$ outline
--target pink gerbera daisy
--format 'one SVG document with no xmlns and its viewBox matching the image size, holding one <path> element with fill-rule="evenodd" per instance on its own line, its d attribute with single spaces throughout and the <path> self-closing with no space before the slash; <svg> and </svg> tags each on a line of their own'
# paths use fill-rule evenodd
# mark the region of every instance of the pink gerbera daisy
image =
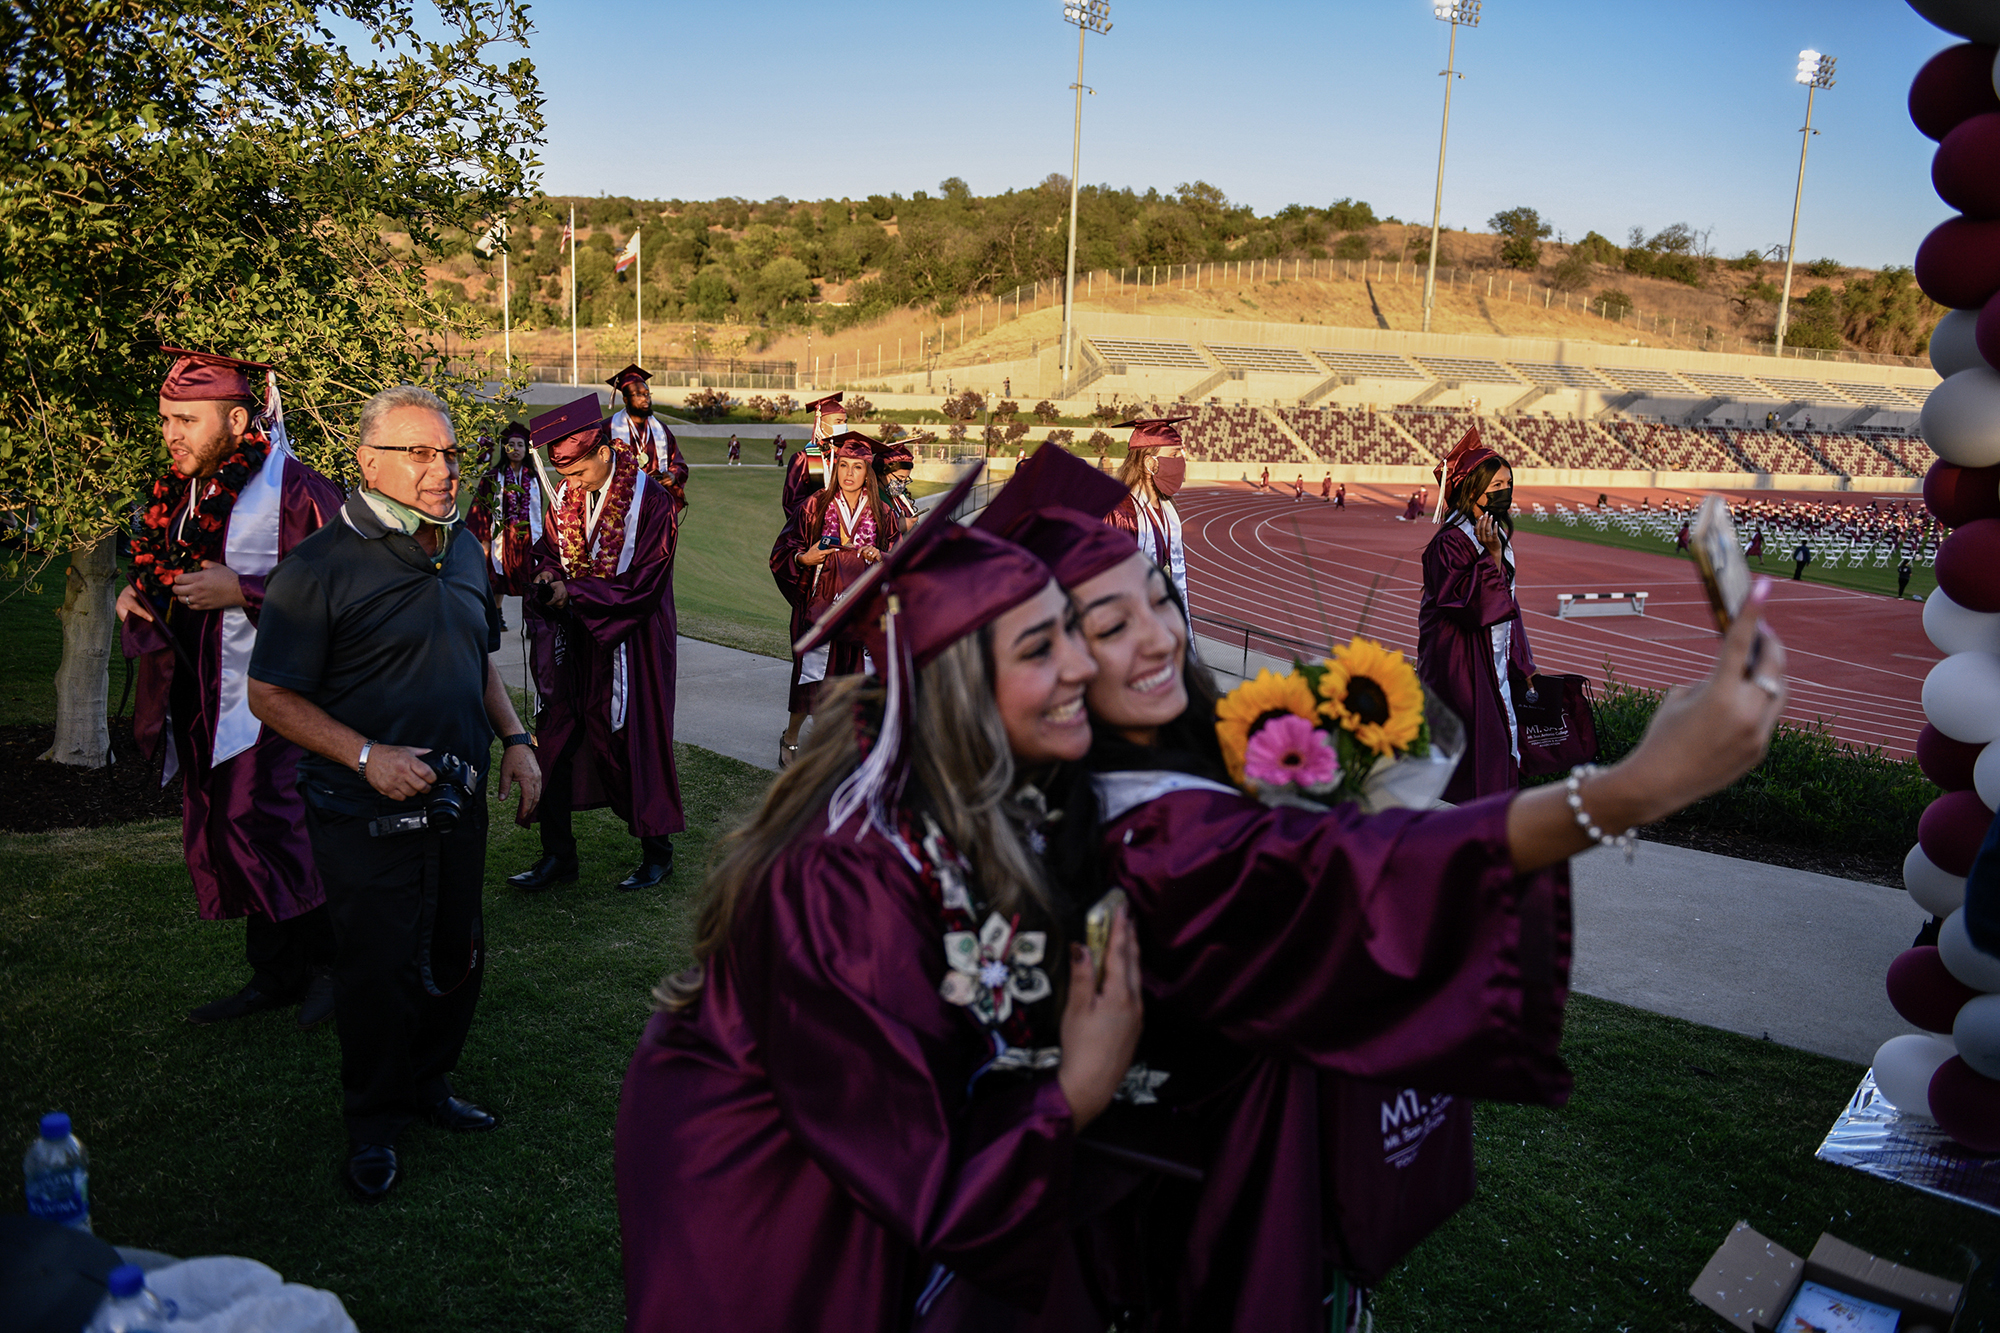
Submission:
<svg viewBox="0 0 2000 1333">
<path fill-rule="evenodd" d="M 1271 718 L 1249 738 L 1245 758 L 1245 777 L 1260 786 L 1320 787 L 1334 781 L 1338 771 L 1338 758 L 1329 739 L 1308 720 L 1292 714 Z"/>
</svg>

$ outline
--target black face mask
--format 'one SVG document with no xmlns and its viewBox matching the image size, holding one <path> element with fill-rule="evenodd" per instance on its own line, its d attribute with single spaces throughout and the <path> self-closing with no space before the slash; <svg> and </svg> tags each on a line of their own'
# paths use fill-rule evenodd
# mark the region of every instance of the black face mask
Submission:
<svg viewBox="0 0 2000 1333">
<path fill-rule="evenodd" d="M 1506 521 L 1511 515 L 1513 489 L 1509 487 L 1489 492 L 1486 496 L 1484 506 L 1485 510 L 1497 520 Z"/>
</svg>

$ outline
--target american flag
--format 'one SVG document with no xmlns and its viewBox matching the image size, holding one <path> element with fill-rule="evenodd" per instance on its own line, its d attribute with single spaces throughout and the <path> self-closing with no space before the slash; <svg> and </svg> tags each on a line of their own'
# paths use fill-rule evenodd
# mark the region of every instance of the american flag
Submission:
<svg viewBox="0 0 2000 1333">
<path fill-rule="evenodd" d="M 561 245 L 566 246 L 572 242 L 573 238 L 573 227 L 569 224 L 565 224 L 563 228 L 560 243 Z"/>
</svg>

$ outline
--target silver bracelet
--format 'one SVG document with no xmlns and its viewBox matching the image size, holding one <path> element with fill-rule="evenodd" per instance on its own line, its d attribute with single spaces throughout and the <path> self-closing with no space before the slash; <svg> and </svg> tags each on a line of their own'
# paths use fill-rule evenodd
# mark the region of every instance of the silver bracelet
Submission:
<svg viewBox="0 0 2000 1333">
<path fill-rule="evenodd" d="M 373 744 L 372 740 L 365 740 L 360 751 L 357 766 L 357 775 L 365 779 L 366 770 Z"/>
<path fill-rule="evenodd" d="M 1607 834 L 1593 821 L 1585 809 L 1581 794 L 1582 783 L 1585 778 L 1597 776 L 1602 770 L 1595 765 L 1586 764 L 1573 768 L 1566 781 L 1566 801 L 1577 824 L 1592 841 L 1603 847 L 1615 847 L 1623 850 L 1628 864 L 1634 860 L 1636 844 L 1633 828 L 1616 835 Z"/>
</svg>

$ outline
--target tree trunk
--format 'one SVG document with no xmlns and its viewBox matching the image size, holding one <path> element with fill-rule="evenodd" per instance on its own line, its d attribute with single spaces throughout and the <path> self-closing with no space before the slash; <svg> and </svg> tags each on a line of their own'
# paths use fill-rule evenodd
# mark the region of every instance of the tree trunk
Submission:
<svg viewBox="0 0 2000 1333">
<path fill-rule="evenodd" d="M 63 625 L 63 652 L 56 680 L 57 716 L 54 743 L 40 758 L 79 767 L 100 768 L 111 762 L 107 718 L 109 663 L 116 626 L 114 609 L 117 592 L 116 538 L 108 535 L 91 545 L 74 548 L 67 573 L 65 602 L 57 614 Z"/>
</svg>

